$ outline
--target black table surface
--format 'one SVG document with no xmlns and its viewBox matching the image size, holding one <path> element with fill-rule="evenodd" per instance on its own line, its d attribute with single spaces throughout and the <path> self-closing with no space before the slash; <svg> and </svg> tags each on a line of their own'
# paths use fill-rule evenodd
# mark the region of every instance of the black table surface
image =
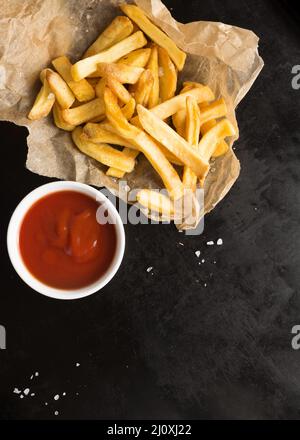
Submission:
<svg viewBox="0 0 300 440">
<path fill-rule="evenodd" d="M 205 218 L 204 234 L 193 237 L 178 233 L 174 225 L 125 225 L 127 244 L 124 261 L 116 277 L 101 293 L 78 301 L 64 301 L 52 300 L 34 292 L 21 281 L 11 266 L 6 249 L 6 231 L 10 216 L 18 202 L 31 190 L 51 180 L 31 173 L 25 169 L 27 130 L 7 123 L 1 123 L 1 268 L 0 322 L 7 330 L 7 350 L 0 350 L 0 419 L 105 419 L 109 418 L 212 419 L 290 419 L 300 417 L 300 351 L 293 350 L 291 343 L 293 325 L 300 324 L 299 225 L 300 90 L 292 89 L 292 67 L 300 63 L 299 24 L 295 15 L 275 1 L 191 0 L 187 2 L 167 0 L 167 5 L 176 19 L 183 22 L 202 20 L 220 21 L 253 30 L 260 38 L 260 52 L 265 62 L 265 67 L 250 92 L 239 106 L 237 113 L 241 137 L 235 145 L 242 169 L 240 177 L 230 192 L 215 210 Z M 22 399 L 14 391 L 15 387 L 21 390 L 30 388 L 29 394 Z M 223 246 L 207 246 L 207 241 L 223 238 Z M 195 254 L 196 250 L 202 251 L 199 259 Z M 152 273 L 146 270 L 150 265 L 154 268 Z"/>
</svg>

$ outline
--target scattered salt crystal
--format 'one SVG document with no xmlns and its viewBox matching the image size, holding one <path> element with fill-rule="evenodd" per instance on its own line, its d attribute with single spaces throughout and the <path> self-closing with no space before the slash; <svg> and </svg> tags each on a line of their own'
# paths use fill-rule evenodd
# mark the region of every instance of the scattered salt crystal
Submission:
<svg viewBox="0 0 300 440">
<path fill-rule="evenodd" d="M 153 269 L 153 267 L 151 266 L 146 269 L 146 270 L 148 273 L 152 271 Z"/>
<path fill-rule="evenodd" d="M 208 240 L 207 245 L 210 246 L 214 245 L 214 241 L 209 241 Z"/>
<path fill-rule="evenodd" d="M 201 252 L 202 251 L 199 250 L 195 251 L 195 254 L 197 258 L 199 258 L 201 253 Z"/>
<path fill-rule="evenodd" d="M 27 395 L 29 394 L 30 390 L 31 389 L 27 388 L 23 391 L 24 395 L 28 396 Z"/>
<path fill-rule="evenodd" d="M 48 404 L 48 402 L 45 402 L 45 406 L 49 405 Z"/>
<path fill-rule="evenodd" d="M 185 245 L 181 242 L 177 243 L 182 246 L 183 246 Z"/>
<path fill-rule="evenodd" d="M 223 241 L 220 237 L 217 241 L 217 245 L 219 245 L 219 246 L 223 244 Z"/>
<path fill-rule="evenodd" d="M 213 264 L 216 264 L 216 261 L 213 261 Z"/>
<path fill-rule="evenodd" d="M 14 388 L 14 389 L 13 393 L 18 394 L 22 393 L 20 392 L 22 391 L 17 388 Z"/>
<path fill-rule="evenodd" d="M 31 397 L 34 397 L 35 395 L 35 393 L 31 393 Z"/>
<path fill-rule="evenodd" d="M 38 377 L 39 376 L 39 372 L 35 372 L 35 376 Z"/>
<path fill-rule="evenodd" d="M 66 396 L 66 392 L 62 392 L 64 393 L 61 395 Z"/>
<path fill-rule="evenodd" d="M 35 375 L 31 375 L 30 380 L 32 380 L 34 376 Z"/>
<path fill-rule="evenodd" d="M 202 258 L 201 263 L 204 263 L 205 261 L 205 259 L 203 259 Z"/>
<path fill-rule="evenodd" d="M 59 400 L 59 398 L 60 396 L 58 394 L 54 396 L 54 400 L 57 400 L 55 401 Z"/>
<path fill-rule="evenodd" d="M 54 412 L 55 416 L 59 415 L 59 413 L 60 412 L 56 411 Z"/>
<path fill-rule="evenodd" d="M 25 397 L 21 394 L 20 397 L 22 399 Z"/>
<path fill-rule="evenodd" d="M 204 287 L 207 287 L 207 284 L 205 282 Z"/>
<path fill-rule="evenodd" d="M 80 363 L 76 363 L 76 367 L 79 367 L 80 365 Z"/>
</svg>

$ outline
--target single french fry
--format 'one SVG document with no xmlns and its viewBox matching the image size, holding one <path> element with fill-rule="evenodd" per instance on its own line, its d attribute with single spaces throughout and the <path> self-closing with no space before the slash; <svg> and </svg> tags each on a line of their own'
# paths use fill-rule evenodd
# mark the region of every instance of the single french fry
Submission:
<svg viewBox="0 0 300 440">
<path fill-rule="evenodd" d="M 159 79 L 158 58 L 158 50 L 157 46 L 154 45 L 151 50 L 151 54 L 147 65 L 147 69 L 150 70 L 153 76 L 153 86 L 150 92 L 148 103 L 148 107 L 151 108 L 157 106 L 159 102 Z"/>
<path fill-rule="evenodd" d="M 135 145 L 131 142 L 119 135 L 108 130 L 101 125 L 103 124 L 87 123 L 83 129 L 83 133 L 88 137 L 91 142 L 96 143 L 105 143 L 122 146 L 127 148 L 136 149 Z"/>
<path fill-rule="evenodd" d="M 225 140 L 220 140 L 217 145 L 215 150 L 212 155 L 212 157 L 216 157 L 215 158 L 223 155 L 226 154 L 229 149 L 229 146 Z M 215 119 L 211 119 L 205 123 L 201 125 L 201 132 L 203 136 L 206 133 L 213 127 L 217 124 L 217 121 Z"/>
<path fill-rule="evenodd" d="M 133 93 L 136 104 L 141 104 L 145 106 L 147 106 L 150 94 L 153 87 L 154 81 L 153 75 L 150 70 L 146 69 L 142 74 L 139 80 L 133 89 Z"/>
<path fill-rule="evenodd" d="M 71 72 L 72 76 L 75 81 L 79 81 L 84 78 L 97 71 L 97 65 L 100 63 L 112 63 L 118 60 L 122 57 L 134 50 L 138 49 L 146 45 L 147 41 L 144 35 L 140 30 L 125 39 L 117 43 L 104 51 L 92 56 L 79 61 L 71 67 Z"/>
<path fill-rule="evenodd" d="M 227 115 L 227 107 L 224 98 L 222 98 L 208 105 L 201 105 L 200 103 L 201 115 L 201 124 L 202 124 L 212 119 L 217 119 Z"/>
<path fill-rule="evenodd" d="M 94 89 L 87 80 L 83 79 L 79 82 L 75 82 L 72 77 L 71 72 L 72 64 L 66 56 L 62 56 L 52 61 L 52 63 L 56 70 L 61 76 L 68 85 L 71 90 L 78 101 L 81 102 L 89 101 L 95 98 L 95 93 Z"/>
<path fill-rule="evenodd" d="M 172 115 L 172 122 L 178 134 L 183 137 L 185 136 L 186 124 L 186 107 L 182 107 L 184 108 L 178 110 L 177 112 Z M 181 90 L 179 94 L 182 95 L 196 88 L 193 84 L 187 84 L 183 83 L 185 84 L 183 88 Z M 205 99 L 204 102 L 208 102 Z"/>
<path fill-rule="evenodd" d="M 161 119 L 166 119 L 183 109 L 185 113 L 186 99 L 189 96 L 194 96 L 198 103 L 200 103 L 207 100 L 208 97 L 214 99 L 214 95 L 210 88 L 206 86 L 202 86 L 202 88 L 194 88 L 182 94 L 176 96 L 167 101 L 164 102 L 150 109 L 150 111 Z M 138 117 L 135 117 L 132 123 L 136 123 L 138 121 Z"/>
<path fill-rule="evenodd" d="M 194 97 L 188 96 L 186 103 L 186 130 L 185 137 L 187 141 L 191 146 L 197 150 L 199 141 L 200 129 L 200 109 Z M 193 171 L 189 167 L 185 166 L 183 173 L 183 184 L 185 188 L 195 191 L 197 183 L 197 177 Z"/>
<path fill-rule="evenodd" d="M 141 9 L 136 6 L 127 4 L 122 4 L 120 7 L 124 14 L 128 16 L 132 21 L 136 23 L 143 32 L 152 40 L 157 44 L 167 50 L 168 54 L 175 64 L 178 70 L 182 70 L 184 66 L 186 58 L 186 54 L 181 50 L 177 47 L 173 40 L 171 39 L 162 31 L 149 20 Z"/>
<path fill-rule="evenodd" d="M 120 136 L 127 138 L 136 145 L 139 150 L 143 153 L 160 176 L 163 181 L 165 186 L 168 191 L 171 198 L 176 199 L 182 197 L 184 189 L 181 181 L 175 169 L 166 158 L 155 141 L 143 131 L 129 123 L 122 113 L 120 107 L 118 106 L 117 99 L 110 89 L 106 86 L 104 93 L 104 99 L 106 110 L 106 114 L 113 127 Z"/>
<path fill-rule="evenodd" d="M 139 130 L 139 134 L 135 137 L 134 141 L 139 147 L 141 151 L 146 157 L 152 166 L 156 171 L 161 178 L 168 192 L 171 199 L 176 200 L 180 199 L 184 194 L 184 188 L 182 183 L 178 174 L 174 168 L 165 156 L 160 148 L 159 144 L 150 136 L 142 130 Z"/>
<path fill-rule="evenodd" d="M 129 102 L 122 107 L 121 110 L 126 119 L 129 120 L 131 119 L 135 111 L 136 106 L 136 102 L 134 98 L 131 98 Z"/>
<path fill-rule="evenodd" d="M 120 179 L 124 177 L 126 173 L 121 170 L 114 168 L 111 167 L 107 170 L 106 175 L 108 176 Z"/>
<path fill-rule="evenodd" d="M 169 198 L 165 195 L 159 192 L 152 190 L 143 189 L 139 191 L 136 198 L 139 204 L 148 209 L 149 212 L 154 211 L 166 216 L 170 217 L 174 215 L 174 205 Z"/>
<path fill-rule="evenodd" d="M 199 143 L 198 147 L 200 153 L 205 160 L 209 161 L 213 154 L 219 142 L 227 137 L 234 136 L 236 132 L 235 128 L 229 120 L 225 118 L 218 122 L 204 134 Z"/>
<path fill-rule="evenodd" d="M 123 84 L 125 83 L 130 84 L 135 84 L 139 79 L 144 70 L 143 68 L 130 66 L 125 64 L 117 63 L 99 63 L 97 66 L 97 72 L 99 76 L 104 77 L 113 77 Z"/>
<path fill-rule="evenodd" d="M 94 144 L 88 140 L 82 132 L 82 127 L 77 127 L 72 133 L 72 138 L 75 144 L 80 151 L 99 162 L 105 165 L 110 167 L 114 167 L 120 169 L 125 172 L 131 172 L 134 168 L 135 164 L 135 160 L 128 157 L 118 150 L 106 144 Z"/>
<path fill-rule="evenodd" d="M 155 139 L 166 147 L 170 151 L 185 165 L 192 169 L 193 172 L 199 177 L 205 176 L 209 168 L 209 162 L 203 157 L 169 126 L 150 111 L 138 104 L 137 110 L 140 121 L 144 129 Z"/>
<path fill-rule="evenodd" d="M 60 108 L 58 103 L 55 103 L 53 107 L 53 117 L 55 125 L 59 128 L 66 131 L 73 131 L 75 128 L 75 126 L 67 123 L 68 122 L 65 122 L 62 116 L 62 109 Z"/>
<path fill-rule="evenodd" d="M 28 115 L 29 120 L 37 120 L 47 116 L 50 112 L 55 102 L 55 96 L 50 87 L 44 75 L 41 74 L 41 80 L 43 84 L 36 98 L 33 106 Z"/>
<path fill-rule="evenodd" d="M 83 58 L 86 58 L 92 56 L 109 48 L 115 44 L 128 37 L 132 33 L 133 29 L 133 25 L 131 21 L 127 17 L 121 16 L 117 16 L 110 24 L 100 35 L 97 39 L 89 48 L 84 54 Z"/>
<path fill-rule="evenodd" d="M 163 48 L 159 46 L 158 51 L 159 75 L 159 95 L 162 102 L 166 101 L 173 97 L 175 94 L 177 86 L 177 73 L 175 67 L 170 58 L 167 51 Z"/>
<path fill-rule="evenodd" d="M 66 109 L 70 108 L 75 101 L 75 97 L 67 84 L 58 73 L 55 72 L 50 69 L 46 69 L 46 73 L 45 74 L 50 88 L 55 95 L 57 101 L 62 109 Z"/>
<path fill-rule="evenodd" d="M 125 173 L 125 172 L 116 168 L 111 167 L 107 170 L 106 175 L 113 177 L 121 178 L 124 177 Z M 130 148 L 125 147 L 122 151 L 123 154 L 127 157 L 132 158 L 135 160 L 139 154 L 139 152 L 138 150 L 134 150 Z"/>
<path fill-rule="evenodd" d="M 63 110 L 62 115 L 63 119 L 68 123 L 76 126 L 95 119 L 96 118 L 101 117 L 105 115 L 105 108 L 103 99 L 99 98 L 94 99 L 94 100 L 82 105 L 75 108 Z"/>
<path fill-rule="evenodd" d="M 128 91 L 121 82 L 120 82 L 113 76 L 107 76 L 106 79 L 106 83 L 107 85 L 113 92 L 118 98 L 119 100 L 125 104 L 127 104 L 130 100 L 131 102 L 132 97 Z"/>
<path fill-rule="evenodd" d="M 96 96 L 103 99 L 104 91 L 104 89 L 106 85 L 106 78 L 101 78 L 97 83 L 96 87 L 95 88 Z"/>
<path fill-rule="evenodd" d="M 139 67 L 143 68 L 147 65 L 151 53 L 151 49 L 150 48 L 146 48 L 144 49 L 138 49 L 126 55 L 119 60 L 118 63 L 124 64 L 135 67 Z"/>
<path fill-rule="evenodd" d="M 105 86 L 104 93 L 105 113 L 112 126 L 116 129 L 118 134 L 119 134 L 123 137 L 131 139 L 133 137 L 138 134 L 139 130 L 128 122 L 126 118 L 123 114 L 117 102 L 117 98 L 109 88 Z"/>
</svg>

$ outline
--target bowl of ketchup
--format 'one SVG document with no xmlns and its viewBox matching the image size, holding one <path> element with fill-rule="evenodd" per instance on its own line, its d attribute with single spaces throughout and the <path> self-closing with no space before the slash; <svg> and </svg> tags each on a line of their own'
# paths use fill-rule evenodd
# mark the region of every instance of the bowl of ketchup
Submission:
<svg viewBox="0 0 300 440">
<path fill-rule="evenodd" d="M 58 299 L 78 299 L 92 294 L 103 288 L 113 277 L 119 268 L 123 258 L 125 246 L 125 236 L 123 224 L 118 212 L 111 202 L 98 190 L 87 185 L 76 182 L 58 181 L 41 186 L 30 193 L 20 202 L 13 214 L 8 227 L 7 242 L 9 257 L 17 273 L 32 289 L 46 296 Z"/>
</svg>

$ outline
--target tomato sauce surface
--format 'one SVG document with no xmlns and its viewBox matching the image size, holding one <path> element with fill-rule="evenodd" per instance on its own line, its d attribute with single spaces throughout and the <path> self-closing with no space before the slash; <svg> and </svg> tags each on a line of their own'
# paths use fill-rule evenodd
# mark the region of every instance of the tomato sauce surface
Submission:
<svg viewBox="0 0 300 440">
<path fill-rule="evenodd" d="M 33 276 L 42 282 L 52 287 L 63 289 L 73 289 L 80 288 L 90 285 L 104 274 L 112 262 L 116 249 L 116 230 L 113 224 L 99 224 L 96 219 L 96 214 L 99 204 L 89 196 L 75 191 L 59 191 L 44 197 L 35 203 L 26 214 L 21 225 L 19 240 L 20 250 L 24 263 Z"/>
</svg>

